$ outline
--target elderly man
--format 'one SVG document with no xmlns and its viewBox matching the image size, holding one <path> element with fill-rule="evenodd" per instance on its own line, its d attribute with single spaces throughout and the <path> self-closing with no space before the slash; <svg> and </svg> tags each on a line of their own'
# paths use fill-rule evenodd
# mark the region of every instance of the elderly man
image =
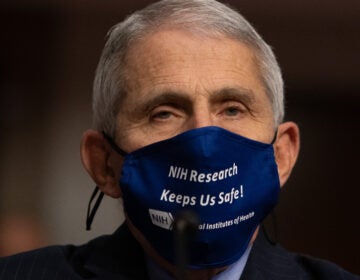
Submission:
<svg viewBox="0 0 360 280">
<path fill-rule="evenodd" d="M 85 131 L 81 146 L 81 153 L 84 167 L 95 182 L 101 194 L 87 220 L 89 228 L 103 194 L 124 200 L 126 222 L 113 235 L 101 237 L 81 246 L 55 246 L 4 259 L 0 263 L 0 279 L 254 279 L 359 279 L 330 263 L 286 252 L 283 248 L 268 241 L 258 227 L 276 204 L 280 188 L 285 184 L 290 175 L 299 151 L 299 130 L 294 122 L 283 122 L 283 84 L 280 69 L 270 48 L 242 16 L 228 7 L 213 0 L 165 0 L 153 4 L 129 17 L 111 30 L 97 70 L 94 86 L 93 106 L 95 130 Z"/>
</svg>

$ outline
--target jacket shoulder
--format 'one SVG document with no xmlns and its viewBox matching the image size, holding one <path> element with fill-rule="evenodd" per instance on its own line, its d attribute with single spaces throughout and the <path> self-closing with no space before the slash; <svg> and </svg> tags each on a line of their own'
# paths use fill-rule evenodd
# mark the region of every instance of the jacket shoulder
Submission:
<svg viewBox="0 0 360 280">
<path fill-rule="evenodd" d="M 310 256 L 300 255 L 294 254 L 294 260 L 301 268 L 305 270 L 308 275 L 311 275 L 311 279 L 331 279 L 356 280 L 360 280 L 360 276 L 354 275 L 333 263 L 329 261 L 316 258 Z"/>
<path fill-rule="evenodd" d="M 349 273 L 338 266 L 328 261 L 315 258 L 290 252 L 284 249 L 281 245 L 270 242 L 266 236 L 260 232 L 258 237 L 255 242 L 246 265 L 241 279 L 247 280 L 251 279 L 264 280 L 293 280 L 297 279 L 306 280 L 360 280 L 360 276 Z"/>
<path fill-rule="evenodd" d="M 21 279 L 30 279 L 28 280 L 37 279 L 68 279 L 74 280 L 78 279 L 68 261 L 69 258 L 76 247 L 71 245 L 66 246 L 51 246 L 3 258 L 0 258 L 0 279 L 4 280 Z"/>
<path fill-rule="evenodd" d="M 53 246 L 31 251 L 8 257 L 0 258 L 0 280 L 31 280 L 48 279 L 63 280 L 98 279 L 117 280 L 126 279 L 141 280 L 148 279 L 144 254 L 140 246 L 124 224 L 113 234 L 101 236 L 92 240 L 85 244 L 80 246 L 69 245 L 67 246 Z"/>
</svg>

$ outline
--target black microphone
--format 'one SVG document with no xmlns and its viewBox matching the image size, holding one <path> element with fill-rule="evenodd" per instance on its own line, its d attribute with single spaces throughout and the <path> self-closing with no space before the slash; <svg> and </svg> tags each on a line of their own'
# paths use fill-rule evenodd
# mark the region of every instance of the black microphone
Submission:
<svg viewBox="0 0 360 280">
<path fill-rule="evenodd" d="M 181 280 L 186 280 L 186 268 L 188 263 L 189 253 L 189 245 L 191 241 L 195 238 L 198 230 L 199 225 L 199 221 L 198 217 L 196 213 L 190 210 L 183 210 L 178 213 L 175 217 L 174 222 L 174 246 L 176 267 L 177 269 L 176 275 L 176 279 Z"/>
</svg>

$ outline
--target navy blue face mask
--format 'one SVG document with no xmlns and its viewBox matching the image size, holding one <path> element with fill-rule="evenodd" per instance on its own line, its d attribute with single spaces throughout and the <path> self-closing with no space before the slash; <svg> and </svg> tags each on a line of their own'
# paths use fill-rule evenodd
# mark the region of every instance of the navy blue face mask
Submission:
<svg viewBox="0 0 360 280">
<path fill-rule="evenodd" d="M 171 263 L 175 263 L 173 224 L 175 218 L 181 211 L 189 210 L 197 214 L 199 221 L 196 237 L 189 243 L 189 252 L 188 267 L 193 269 L 222 267 L 231 264 L 240 258 L 247 248 L 256 229 L 261 222 L 271 211 L 277 202 L 280 189 L 279 178 L 272 145 L 251 140 L 218 127 L 206 127 L 188 131 L 169 139 L 149 145 L 126 155 L 124 160 L 120 182 L 124 203 L 124 210 L 134 226 L 138 229 L 157 252 L 161 256 Z M 116 146 L 116 150 L 124 155 L 123 151 Z"/>
</svg>

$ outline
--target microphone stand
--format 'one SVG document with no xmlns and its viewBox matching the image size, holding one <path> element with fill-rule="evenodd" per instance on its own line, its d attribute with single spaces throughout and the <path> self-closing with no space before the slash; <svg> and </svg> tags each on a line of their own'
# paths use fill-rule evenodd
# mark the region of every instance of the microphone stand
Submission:
<svg viewBox="0 0 360 280">
<path fill-rule="evenodd" d="M 176 275 L 176 280 L 186 280 L 186 270 L 188 262 L 189 256 L 189 245 L 190 241 L 194 239 L 198 230 L 199 222 L 198 218 L 195 212 L 188 210 L 184 210 L 177 214 L 174 220 L 174 240 L 175 258 L 177 270 Z"/>
</svg>

